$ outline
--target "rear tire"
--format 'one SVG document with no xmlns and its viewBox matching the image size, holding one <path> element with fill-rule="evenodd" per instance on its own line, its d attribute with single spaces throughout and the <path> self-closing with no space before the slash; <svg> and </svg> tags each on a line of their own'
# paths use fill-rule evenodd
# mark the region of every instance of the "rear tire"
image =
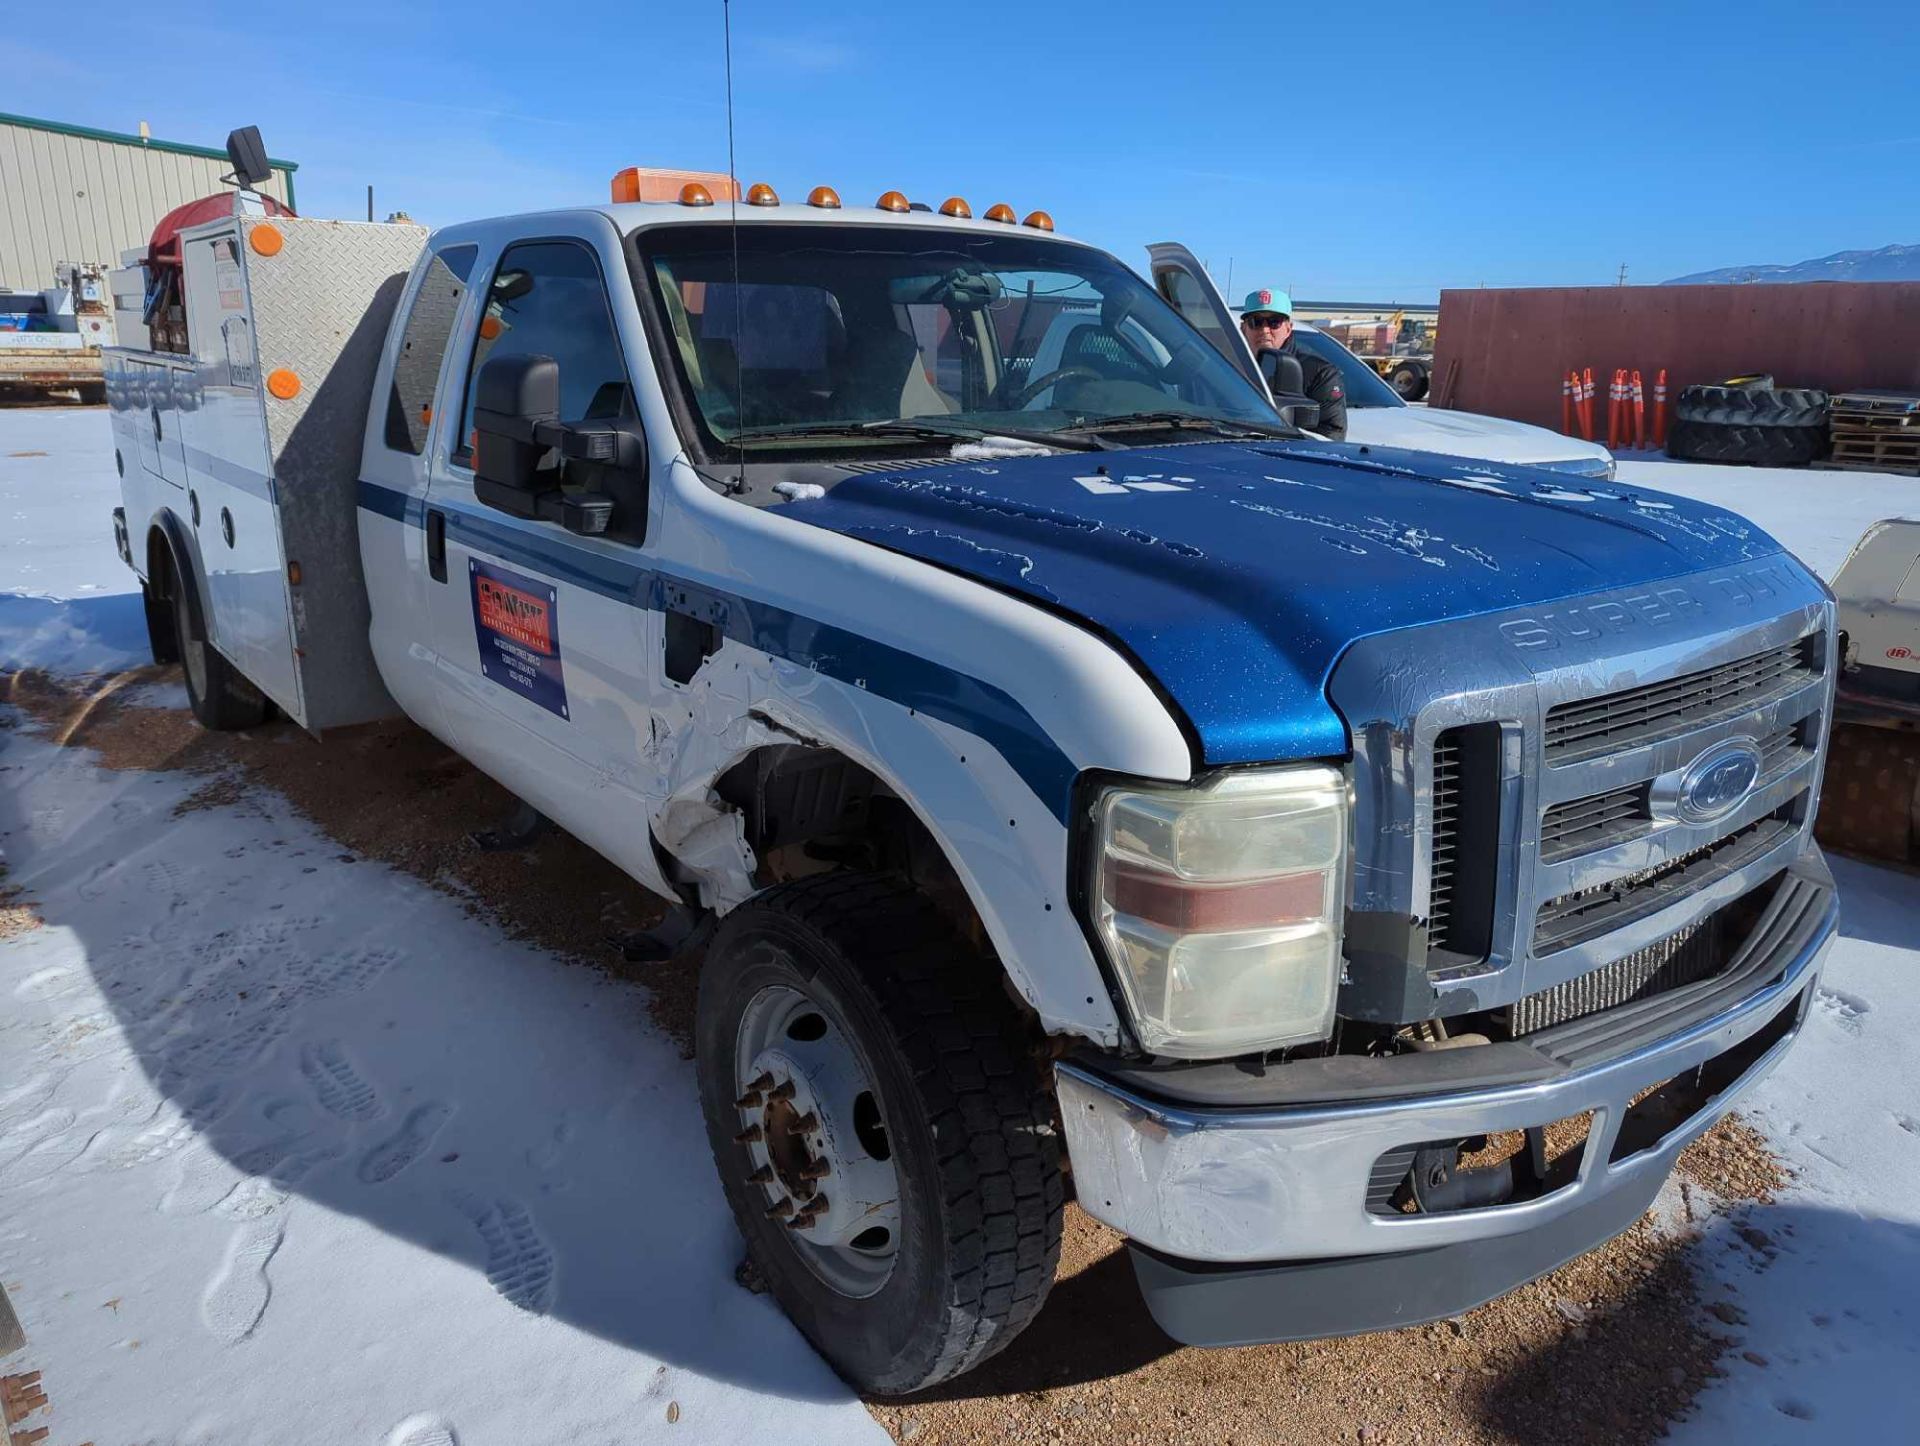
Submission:
<svg viewBox="0 0 1920 1446">
<path fill-rule="evenodd" d="M 1061 1247 L 1064 1184 L 1050 1092 L 1021 1018 L 1005 995 L 998 966 L 962 942 L 927 899 L 890 878 L 834 874 L 780 886 L 737 908 L 719 925 L 703 967 L 698 1003 L 696 1065 L 713 1158 L 750 1257 L 790 1318 L 843 1377 L 874 1395 L 901 1395 L 959 1375 L 1004 1347 L 1036 1316 L 1052 1285 Z M 882 1269 L 853 1258 L 823 1269 L 819 1251 L 860 1247 L 832 1245 L 830 1196 L 849 1180 L 860 1217 L 889 1221 L 891 1242 L 866 1241 L 886 1257 Z M 807 1193 L 816 1189 L 829 1215 L 795 1230 L 786 1221 L 809 1216 Z M 872 1204 L 877 1161 L 893 1201 Z M 834 1102 L 849 1092 L 865 1101 L 866 1119 Z M 824 1039 L 832 1043 L 828 1064 L 813 1066 Z"/>
<path fill-rule="evenodd" d="M 193 714 L 203 726 L 213 731 L 237 731 L 262 725 L 271 714 L 271 702 L 206 641 L 203 630 L 194 626 L 191 600 L 192 580 L 177 574 L 172 578 L 172 605 L 177 649 Z"/>
</svg>

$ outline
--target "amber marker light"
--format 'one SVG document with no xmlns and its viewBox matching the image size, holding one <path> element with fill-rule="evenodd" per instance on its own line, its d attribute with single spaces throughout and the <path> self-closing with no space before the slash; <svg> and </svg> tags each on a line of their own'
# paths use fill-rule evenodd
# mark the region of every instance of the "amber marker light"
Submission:
<svg viewBox="0 0 1920 1446">
<path fill-rule="evenodd" d="M 992 206 L 984 213 L 984 220 L 1006 224 L 1014 224 L 1016 220 L 1016 215 L 1012 208 L 1004 203 L 1000 203 Z"/>
<path fill-rule="evenodd" d="M 712 195 L 706 187 L 698 183 L 688 183 L 682 187 L 679 196 L 679 203 L 684 206 L 695 207 L 711 206 L 713 202 Z"/>
<path fill-rule="evenodd" d="M 952 218 L 971 219 L 972 213 L 968 204 L 962 197 L 954 196 L 943 202 L 939 209 L 940 214 Z"/>
<path fill-rule="evenodd" d="M 807 205 L 824 209 L 840 209 L 842 204 L 841 199 L 835 190 L 829 186 L 816 186 L 810 193 Z"/>
<path fill-rule="evenodd" d="M 263 257 L 271 257 L 280 253 L 284 244 L 284 236 L 279 229 L 269 224 L 262 224 L 253 228 L 249 234 L 249 243 L 252 250 Z"/>
<path fill-rule="evenodd" d="M 1054 230 L 1054 221 L 1049 213 L 1036 209 L 1027 216 L 1022 224 L 1026 226 L 1050 232 Z"/>
<path fill-rule="evenodd" d="M 271 371 L 266 378 L 267 391 L 276 399 L 289 400 L 297 396 L 301 389 L 301 381 L 296 372 L 283 368 Z"/>
<path fill-rule="evenodd" d="M 754 206 L 776 206 L 780 204 L 780 200 L 774 188 L 765 183 L 756 183 L 749 188 L 746 199 L 748 204 Z"/>
<path fill-rule="evenodd" d="M 876 203 L 876 209 L 896 213 L 908 213 L 911 208 L 909 200 L 898 190 L 890 190 L 880 196 Z"/>
</svg>

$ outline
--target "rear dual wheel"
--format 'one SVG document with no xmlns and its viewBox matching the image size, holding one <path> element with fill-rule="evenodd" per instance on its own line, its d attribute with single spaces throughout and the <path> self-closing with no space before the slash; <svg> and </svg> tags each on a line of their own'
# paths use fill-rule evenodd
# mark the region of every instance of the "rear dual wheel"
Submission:
<svg viewBox="0 0 1920 1446">
<path fill-rule="evenodd" d="M 833 874 L 775 888 L 735 910 L 720 925 L 703 966 L 697 1022 L 697 1073 L 713 1156 L 748 1253 L 776 1299 L 824 1357 L 854 1385 L 878 1395 L 906 1394 L 966 1371 L 1006 1345 L 1036 1316 L 1051 1286 L 1060 1251 L 1064 1186 L 1051 1100 L 1025 1024 L 1002 992 L 997 964 L 965 945 L 926 899 L 893 879 Z"/>
<path fill-rule="evenodd" d="M 207 641 L 204 628 L 196 623 L 191 578 L 174 573 L 171 599 L 177 648 L 192 710 L 202 726 L 214 731 L 236 731 L 261 725 L 270 716 L 272 703 Z"/>
</svg>

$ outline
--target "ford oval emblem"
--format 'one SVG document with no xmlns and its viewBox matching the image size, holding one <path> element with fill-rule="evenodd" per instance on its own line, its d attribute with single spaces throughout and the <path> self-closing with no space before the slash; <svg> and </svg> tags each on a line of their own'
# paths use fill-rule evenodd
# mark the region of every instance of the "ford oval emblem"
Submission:
<svg viewBox="0 0 1920 1446">
<path fill-rule="evenodd" d="M 1727 740 L 1703 753 L 1683 772 L 1678 788 L 1677 811 L 1689 821 L 1705 823 L 1724 817 L 1746 800 L 1759 780 L 1764 761 L 1756 742 L 1745 737 Z"/>
</svg>

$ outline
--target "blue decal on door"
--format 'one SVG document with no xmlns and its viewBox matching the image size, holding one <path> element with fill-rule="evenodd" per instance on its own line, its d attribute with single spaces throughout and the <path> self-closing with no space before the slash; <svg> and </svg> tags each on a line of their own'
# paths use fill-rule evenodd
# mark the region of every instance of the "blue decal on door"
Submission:
<svg viewBox="0 0 1920 1446">
<path fill-rule="evenodd" d="M 570 718 L 564 685 L 555 588 L 543 581 L 469 558 L 472 607 L 482 675 L 563 718 Z"/>
</svg>

